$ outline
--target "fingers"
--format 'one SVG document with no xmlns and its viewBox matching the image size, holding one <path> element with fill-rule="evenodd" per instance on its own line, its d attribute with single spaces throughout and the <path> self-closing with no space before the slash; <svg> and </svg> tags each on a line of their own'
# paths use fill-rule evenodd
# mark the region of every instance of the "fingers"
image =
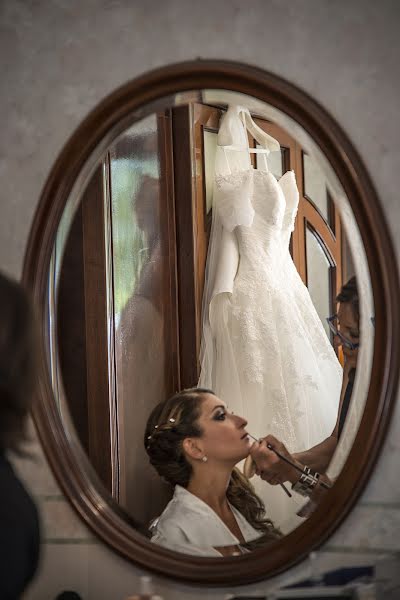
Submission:
<svg viewBox="0 0 400 600">
<path fill-rule="evenodd" d="M 288 454 L 288 451 L 286 447 L 283 442 L 271 434 L 270 434 L 263 438 L 262 437 L 262 441 L 263 445 L 268 446 L 268 445 L 272 446 L 276 451 L 277 449 L 280 453 L 287 454 Z"/>
<path fill-rule="evenodd" d="M 258 443 L 254 443 L 250 449 L 250 454 L 255 464 L 258 471 L 269 471 L 275 468 L 280 459 L 273 452 L 268 449 L 263 441 Z"/>
<path fill-rule="evenodd" d="M 272 485 L 279 485 L 282 481 L 281 482 L 281 477 L 277 475 L 270 477 L 269 483 Z"/>
<path fill-rule="evenodd" d="M 268 434 L 268 435 L 260 439 L 262 440 L 259 440 L 265 444 L 269 443 L 273 446 L 281 445 L 282 443 L 280 440 L 273 435 L 272 434 Z"/>
<path fill-rule="evenodd" d="M 268 482 L 271 485 L 280 485 L 278 484 L 282 483 L 282 479 L 278 473 L 273 473 L 271 474 L 265 474 L 265 478 L 264 480 Z"/>
<path fill-rule="evenodd" d="M 260 442 L 258 441 L 254 441 L 250 447 L 250 449 L 249 451 L 251 455 L 251 452 L 257 450 L 259 448 Z"/>
<path fill-rule="evenodd" d="M 252 456 L 263 455 L 270 456 L 268 455 L 274 456 L 273 455 L 272 451 L 267 448 L 267 444 L 264 439 L 254 442 L 250 449 L 250 453 Z"/>
<path fill-rule="evenodd" d="M 267 436 L 266 443 L 267 444 L 271 445 L 274 449 L 278 450 L 280 453 L 284 454 L 288 454 L 288 451 L 286 447 L 283 442 L 274 437 L 275 436 L 269 435 L 271 436 Z"/>
<path fill-rule="evenodd" d="M 292 474 L 293 468 L 282 460 L 278 454 L 291 458 L 291 456 L 282 442 L 270 434 L 253 444 L 250 450 L 250 454 L 256 466 L 256 474 L 271 485 L 277 485 L 292 480 Z M 268 447 L 269 445 L 274 449 L 272 450 Z"/>
<path fill-rule="evenodd" d="M 270 471 L 258 470 L 257 473 L 258 476 L 269 484 L 274 486 L 277 485 L 281 484 L 281 477 L 277 474 L 271 474 L 271 472 Z"/>
</svg>

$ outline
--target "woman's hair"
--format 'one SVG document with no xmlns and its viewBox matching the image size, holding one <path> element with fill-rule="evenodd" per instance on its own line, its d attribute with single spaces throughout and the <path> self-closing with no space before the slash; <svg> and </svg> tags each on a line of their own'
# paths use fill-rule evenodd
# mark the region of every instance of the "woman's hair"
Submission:
<svg viewBox="0 0 400 600">
<path fill-rule="evenodd" d="M 186 458 L 183 448 L 183 440 L 189 437 L 202 437 L 202 430 L 198 422 L 201 412 L 201 404 L 206 394 L 216 395 L 210 390 L 201 388 L 191 388 L 179 392 L 166 401 L 159 404 L 153 409 L 146 426 L 144 443 L 151 463 L 161 477 L 173 486 L 178 485 L 187 488 L 192 474 L 192 466 Z M 246 519 L 254 528 L 265 533 L 264 540 L 271 540 L 280 538 L 281 534 L 266 517 L 264 504 L 256 494 L 252 484 L 234 467 L 227 491 L 227 497 L 229 501 Z"/>
<path fill-rule="evenodd" d="M 336 301 L 340 303 L 350 303 L 352 307 L 355 319 L 359 322 L 359 301 L 357 285 L 356 277 L 354 275 L 347 283 L 342 286 L 340 293 L 336 296 Z"/>
<path fill-rule="evenodd" d="M 12 450 L 16 452 L 21 452 L 21 443 L 26 440 L 26 418 L 30 409 L 33 397 L 38 347 L 33 309 L 26 293 L 18 283 L 12 281 L 0 273 L 0 367 L 0 450 Z"/>
</svg>

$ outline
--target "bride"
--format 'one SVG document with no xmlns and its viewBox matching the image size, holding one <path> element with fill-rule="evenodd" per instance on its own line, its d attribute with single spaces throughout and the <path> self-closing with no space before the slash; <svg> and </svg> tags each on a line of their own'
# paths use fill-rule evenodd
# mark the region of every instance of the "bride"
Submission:
<svg viewBox="0 0 400 600">
<path fill-rule="evenodd" d="M 151 462 L 161 477 L 174 487 L 174 495 L 162 514 L 153 524 L 151 541 L 173 550 L 206 556 L 221 556 L 234 555 L 245 551 L 242 545 L 261 538 L 264 544 L 280 538 L 281 534 L 266 516 L 264 505 L 255 493 L 251 485 L 234 466 L 248 456 L 252 443 L 245 429 L 247 423 L 245 419 L 229 412 L 225 403 L 208 390 L 196 388 L 183 391 L 156 406 L 149 417 L 145 432 L 145 446 Z"/>
</svg>

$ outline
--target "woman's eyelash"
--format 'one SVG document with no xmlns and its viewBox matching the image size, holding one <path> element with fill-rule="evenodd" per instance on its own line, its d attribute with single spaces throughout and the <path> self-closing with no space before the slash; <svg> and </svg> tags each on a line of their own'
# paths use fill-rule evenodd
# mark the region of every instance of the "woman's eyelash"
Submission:
<svg viewBox="0 0 400 600">
<path fill-rule="evenodd" d="M 215 418 L 214 416 L 215 420 L 224 420 L 226 416 L 226 412 L 224 411 L 225 412 L 220 412 L 216 413 Z"/>
</svg>

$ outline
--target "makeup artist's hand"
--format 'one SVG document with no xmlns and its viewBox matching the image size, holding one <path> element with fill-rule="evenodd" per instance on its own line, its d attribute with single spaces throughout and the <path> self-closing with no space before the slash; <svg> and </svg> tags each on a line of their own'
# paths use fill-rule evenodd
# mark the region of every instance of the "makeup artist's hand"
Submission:
<svg viewBox="0 0 400 600">
<path fill-rule="evenodd" d="M 253 444 L 250 451 L 251 456 L 257 467 L 256 473 L 264 480 L 273 485 L 275 485 L 289 481 L 294 484 L 299 478 L 299 473 L 290 465 L 285 462 L 272 450 L 268 449 L 267 445 L 269 444 L 283 456 L 287 458 L 292 462 L 296 464 L 301 468 L 303 467 L 289 452 L 283 443 L 272 435 L 268 435 L 260 441 Z"/>
<path fill-rule="evenodd" d="M 308 501 L 300 509 L 296 514 L 301 517 L 307 518 L 314 513 L 320 502 L 327 493 L 330 491 L 321 485 L 321 481 L 332 487 L 333 482 L 328 476 L 324 474 L 320 474 L 319 481 L 316 486 L 312 492 L 310 497 Z"/>
</svg>

